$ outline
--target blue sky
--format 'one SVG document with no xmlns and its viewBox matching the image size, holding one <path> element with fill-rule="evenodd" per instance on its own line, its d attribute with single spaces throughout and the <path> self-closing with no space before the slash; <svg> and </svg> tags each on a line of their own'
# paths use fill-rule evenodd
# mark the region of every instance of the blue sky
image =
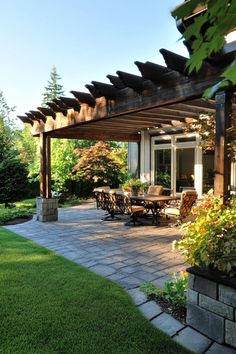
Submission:
<svg viewBox="0 0 236 354">
<path fill-rule="evenodd" d="M 41 104 L 42 94 L 47 83 L 52 66 L 55 65 L 60 76 L 66 95 L 73 97 L 69 94 L 69 90 L 88 91 L 84 86 L 93 80 L 107 82 L 106 74 L 114 74 L 119 70 L 139 74 L 138 70 L 134 64 L 134 60 L 143 61 L 152 61 L 163 65 L 163 60 L 159 52 L 159 48 L 165 48 L 187 56 L 187 52 L 182 42 L 178 40 L 180 36 L 170 12 L 182 0 L 89 0 L 8 0 L 10 1 L 0 0 L 0 7 L 1 19 L 0 23 L 1 43 L 0 88 L 9 106 L 16 106 L 16 115 L 34 109 Z"/>
</svg>

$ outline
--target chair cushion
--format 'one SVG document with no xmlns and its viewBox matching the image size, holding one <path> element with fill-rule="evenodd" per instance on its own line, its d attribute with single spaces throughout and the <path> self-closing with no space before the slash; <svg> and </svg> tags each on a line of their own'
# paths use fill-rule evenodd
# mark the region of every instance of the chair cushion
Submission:
<svg viewBox="0 0 236 354">
<path fill-rule="evenodd" d="M 168 208 L 166 208 L 165 207 L 164 212 L 166 215 L 170 215 L 179 216 L 180 214 L 180 210 L 178 208 L 174 208 L 170 207 Z"/>
<path fill-rule="evenodd" d="M 137 205 L 132 205 L 131 208 L 132 213 L 137 213 L 144 212 L 145 211 L 145 207 Z"/>
</svg>

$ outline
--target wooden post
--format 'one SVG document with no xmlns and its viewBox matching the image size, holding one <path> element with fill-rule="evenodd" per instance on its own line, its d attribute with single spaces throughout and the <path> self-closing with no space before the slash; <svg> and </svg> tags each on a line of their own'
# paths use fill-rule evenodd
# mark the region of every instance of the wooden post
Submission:
<svg viewBox="0 0 236 354">
<path fill-rule="evenodd" d="M 51 198 L 51 142 L 50 137 L 47 137 L 46 140 L 46 198 Z"/>
<path fill-rule="evenodd" d="M 51 196 L 51 148 L 50 137 L 47 137 L 45 134 L 41 133 L 40 136 L 40 196 L 44 198 L 50 198 Z"/>
<path fill-rule="evenodd" d="M 41 133 L 40 136 L 40 196 L 44 198 L 46 198 L 46 138 L 45 134 Z"/>
<path fill-rule="evenodd" d="M 223 197 L 224 201 L 229 197 L 230 187 L 230 160 L 227 153 L 227 128 L 229 128 L 231 124 L 232 97 L 230 93 L 226 91 L 222 91 L 217 93 L 215 98 L 216 108 L 216 125 L 215 148 L 215 166 L 214 189 L 214 193 L 216 196 Z"/>
</svg>

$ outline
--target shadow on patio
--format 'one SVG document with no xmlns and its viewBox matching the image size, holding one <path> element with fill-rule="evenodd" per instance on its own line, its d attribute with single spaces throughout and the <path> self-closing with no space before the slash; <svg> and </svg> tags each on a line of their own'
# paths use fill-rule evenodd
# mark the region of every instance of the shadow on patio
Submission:
<svg viewBox="0 0 236 354">
<path fill-rule="evenodd" d="M 124 217 L 120 221 L 104 222 L 100 220 L 104 215 L 104 211 L 95 209 L 95 203 L 86 203 L 79 206 L 65 209 L 59 209 L 59 221 L 46 223 L 39 222 L 34 219 L 26 223 L 22 224 L 7 226 L 8 229 L 49 248 L 67 258 L 86 267 L 99 274 L 115 281 L 124 287 L 128 289 L 134 288 L 147 281 L 151 281 L 157 286 L 162 286 L 165 281 L 171 277 L 170 274 L 184 268 L 184 264 L 183 260 L 179 254 L 171 251 L 171 243 L 180 236 L 178 230 L 165 226 L 147 226 L 129 227 L 124 225 Z"/>
</svg>

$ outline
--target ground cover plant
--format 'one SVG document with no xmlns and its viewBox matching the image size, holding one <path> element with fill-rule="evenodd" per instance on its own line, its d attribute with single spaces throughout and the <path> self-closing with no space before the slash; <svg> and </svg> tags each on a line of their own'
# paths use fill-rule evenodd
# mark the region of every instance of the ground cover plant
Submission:
<svg viewBox="0 0 236 354">
<path fill-rule="evenodd" d="M 1 291 L 0 296 L 0 353 L 39 353 L 90 353 L 97 354 L 127 353 L 131 354 L 156 353 L 190 353 L 169 337 L 152 326 L 137 310 L 126 292 L 116 284 L 95 274 L 56 254 L 3 228 L 0 228 L 0 255 L 1 259 L 0 270 Z"/>
<path fill-rule="evenodd" d="M 15 202 L 15 203 L 10 205 L 10 206 L 11 207 L 5 208 L 4 204 L 0 204 L 0 225 L 2 225 L 10 221 L 17 220 L 26 219 L 26 220 L 32 217 L 32 216 L 35 211 L 36 203 L 35 198 L 30 198 L 32 199 L 25 199 L 21 201 Z"/>
<path fill-rule="evenodd" d="M 164 312 L 170 313 L 174 317 L 184 323 L 185 323 L 186 311 L 186 307 L 187 303 L 186 294 L 188 286 L 188 274 L 186 270 L 182 270 L 178 274 L 174 273 L 172 279 L 165 282 L 163 288 L 156 287 L 153 283 L 149 282 L 142 284 L 140 288 L 148 297 L 148 298 L 156 301 L 162 308 Z"/>
</svg>

